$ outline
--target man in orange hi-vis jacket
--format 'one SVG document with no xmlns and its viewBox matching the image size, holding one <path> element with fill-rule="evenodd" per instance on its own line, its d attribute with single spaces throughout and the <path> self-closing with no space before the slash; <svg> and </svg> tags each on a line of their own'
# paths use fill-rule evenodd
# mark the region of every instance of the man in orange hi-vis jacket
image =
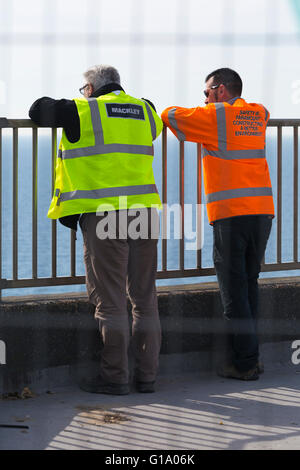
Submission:
<svg viewBox="0 0 300 470">
<path fill-rule="evenodd" d="M 236 72 L 225 67 L 209 74 L 206 79 L 205 100 L 205 107 L 185 108 L 174 106 L 167 108 L 162 114 L 162 119 L 179 140 L 201 143 L 203 147 L 203 169 L 207 211 L 209 222 L 213 227 L 214 242 L 213 253 L 214 264 L 217 274 L 227 328 L 227 345 L 223 360 L 218 370 L 220 376 L 244 380 L 257 380 L 264 367 L 259 361 L 259 350 L 257 332 L 258 294 L 258 279 L 262 261 L 271 229 L 274 208 L 271 183 L 265 152 L 265 136 L 269 113 L 262 104 L 248 103 L 242 98 L 242 80 Z"/>
</svg>

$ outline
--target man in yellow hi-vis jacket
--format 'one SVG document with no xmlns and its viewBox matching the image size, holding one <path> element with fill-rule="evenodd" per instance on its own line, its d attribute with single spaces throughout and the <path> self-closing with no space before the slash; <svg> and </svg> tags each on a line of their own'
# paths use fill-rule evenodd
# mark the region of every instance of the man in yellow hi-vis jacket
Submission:
<svg viewBox="0 0 300 470">
<path fill-rule="evenodd" d="M 45 97 L 38 100 L 32 105 L 29 114 L 32 120 L 40 126 L 64 127 L 56 164 L 56 174 L 54 194 L 47 217 L 58 219 L 69 228 L 76 229 L 78 220 L 83 233 L 87 289 L 90 300 L 96 307 L 95 316 L 98 320 L 103 345 L 99 375 L 91 379 L 84 379 L 81 383 L 81 388 L 89 392 L 121 395 L 129 393 L 128 349 L 129 345 L 129 328 L 126 291 L 127 289 L 133 309 L 132 341 L 136 359 L 136 385 L 139 392 L 153 392 L 157 370 L 161 338 L 155 283 L 157 263 L 158 216 L 156 208 L 162 207 L 155 183 L 152 167 L 153 155 L 153 141 L 161 133 L 163 125 L 151 102 L 127 95 L 121 86 L 119 72 L 111 66 L 100 65 L 89 69 L 84 75 L 87 83 L 79 90 L 85 97 L 72 100 L 55 100 Z"/>
</svg>

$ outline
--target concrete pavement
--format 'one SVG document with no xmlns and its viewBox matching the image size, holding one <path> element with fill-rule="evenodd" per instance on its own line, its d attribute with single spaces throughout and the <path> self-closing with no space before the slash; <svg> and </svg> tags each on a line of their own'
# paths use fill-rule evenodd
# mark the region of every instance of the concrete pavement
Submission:
<svg viewBox="0 0 300 470">
<path fill-rule="evenodd" d="M 29 429 L 0 428 L 0 449 L 69 449 L 140 450 L 196 450 L 249 449 L 300 449 L 300 366 L 290 365 L 267 367 L 265 372 L 257 382 L 244 382 L 221 378 L 211 374 L 189 374 L 181 376 L 163 376 L 158 381 L 156 394 L 139 394 L 133 391 L 130 395 L 121 397 L 105 395 L 88 394 L 73 386 L 48 390 L 51 393 L 42 393 L 27 399 L 0 399 L 0 424 L 27 426 Z"/>
</svg>

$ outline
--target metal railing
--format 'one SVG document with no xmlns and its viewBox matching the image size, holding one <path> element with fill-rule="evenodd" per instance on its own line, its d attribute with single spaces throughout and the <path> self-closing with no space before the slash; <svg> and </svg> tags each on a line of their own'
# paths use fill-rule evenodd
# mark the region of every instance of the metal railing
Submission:
<svg viewBox="0 0 300 470">
<path fill-rule="evenodd" d="M 0 234 L 4 233 L 3 216 L 3 156 L 3 129 L 12 129 L 12 135 L 12 264 L 12 273 L 10 278 L 2 278 L 2 236 L 0 243 L 0 296 L 3 289 L 84 284 L 85 280 L 84 276 L 76 274 L 76 235 L 74 231 L 70 231 L 70 274 L 66 276 L 59 276 L 57 270 L 57 224 L 55 220 L 51 220 L 51 276 L 41 278 L 38 273 L 38 128 L 30 119 L 22 120 L 0 118 Z M 277 212 L 276 217 L 277 223 L 276 242 L 277 248 L 276 259 L 274 263 L 263 264 L 262 271 L 268 272 L 300 269 L 300 263 L 298 259 L 298 161 L 298 139 L 300 119 L 274 119 L 269 121 L 268 128 L 276 128 L 277 144 L 277 177 L 275 198 L 277 205 Z M 32 213 L 31 228 L 32 232 L 31 247 L 31 257 L 32 261 L 31 278 L 20 278 L 18 270 L 19 258 L 18 236 L 19 228 L 18 196 L 19 176 L 19 130 L 24 128 L 31 129 L 32 149 Z M 282 262 L 282 171 L 283 145 L 283 129 L 289 127 L 293 131 L 293 200 L 289 202 L 293 207 L 293 259 L 289 262 Z M 168 249 L 167 239 L 164 235 L 167 230 L 167 222 L 166 215 L 163 211 L 161 232 L 162 236 L 161 245 L 161 268 L 156 275 L 158 279 L 210 276 L 215 274 L 214 267 L 202 267 L 202 250 L 198 249 L 196 266 L 192 269 L 186 269 L 185 264 L 185 241 L 183 236 L 179 241 L 179 268 L 174 270 L 168 269 L 167 257 Z M 181 207 L 181 213 L 182 233 L 184 233 L 185 169 L 185 142 L 179 142 L 179 200 Z M 168 169 L 167 149 L 168 141 L 166 127 L 162 134 L 162 169 L 161 197 L 163 204 L 167 204 L 167 181 Z M 197 144 L 197 204 L 201 205 L 202 192 L 201 145 Z M 56 129 L 51 129 L 52 179 L 52 192 L 54 187 L 55 165 L 58 133 Z M 197 225 L 197 236 L 200 236 L 202 219 L 198 216 Z"/>
</svg>

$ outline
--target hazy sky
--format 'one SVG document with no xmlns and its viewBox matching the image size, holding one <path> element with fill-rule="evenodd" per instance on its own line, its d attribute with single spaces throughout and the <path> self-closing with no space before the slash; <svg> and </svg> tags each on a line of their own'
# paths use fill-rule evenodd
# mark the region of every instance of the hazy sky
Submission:
<svg viewBox="0 0 300 470">
<path fill-rule="evenodd" d="M 204 76 L 219 66 L 228 66 L 236 69 L 242 76 L 244 83 L 244 96 L 248 101 L 263 102 L 269 109 L 272 117 L 300 117 L 300 25 L 296 13 L 297 0 L 252 0 L 248 2 L 232 0 L 115 0 L 111 2 L 99 0 L 0 0 L 0 115 L 16 118 L 26 118 L 31 103 L 40 96 L 47 96 L 72 98 L 78 95 L 78 89 L 83 83 L 82 74 L 88 66 L 98 63 L 110 63 L 119 69 L 124 87 L 129 94 L 152 99 L 159 112 L 169 105 L 195 106 L 203 103 Z"/>
</svg>

